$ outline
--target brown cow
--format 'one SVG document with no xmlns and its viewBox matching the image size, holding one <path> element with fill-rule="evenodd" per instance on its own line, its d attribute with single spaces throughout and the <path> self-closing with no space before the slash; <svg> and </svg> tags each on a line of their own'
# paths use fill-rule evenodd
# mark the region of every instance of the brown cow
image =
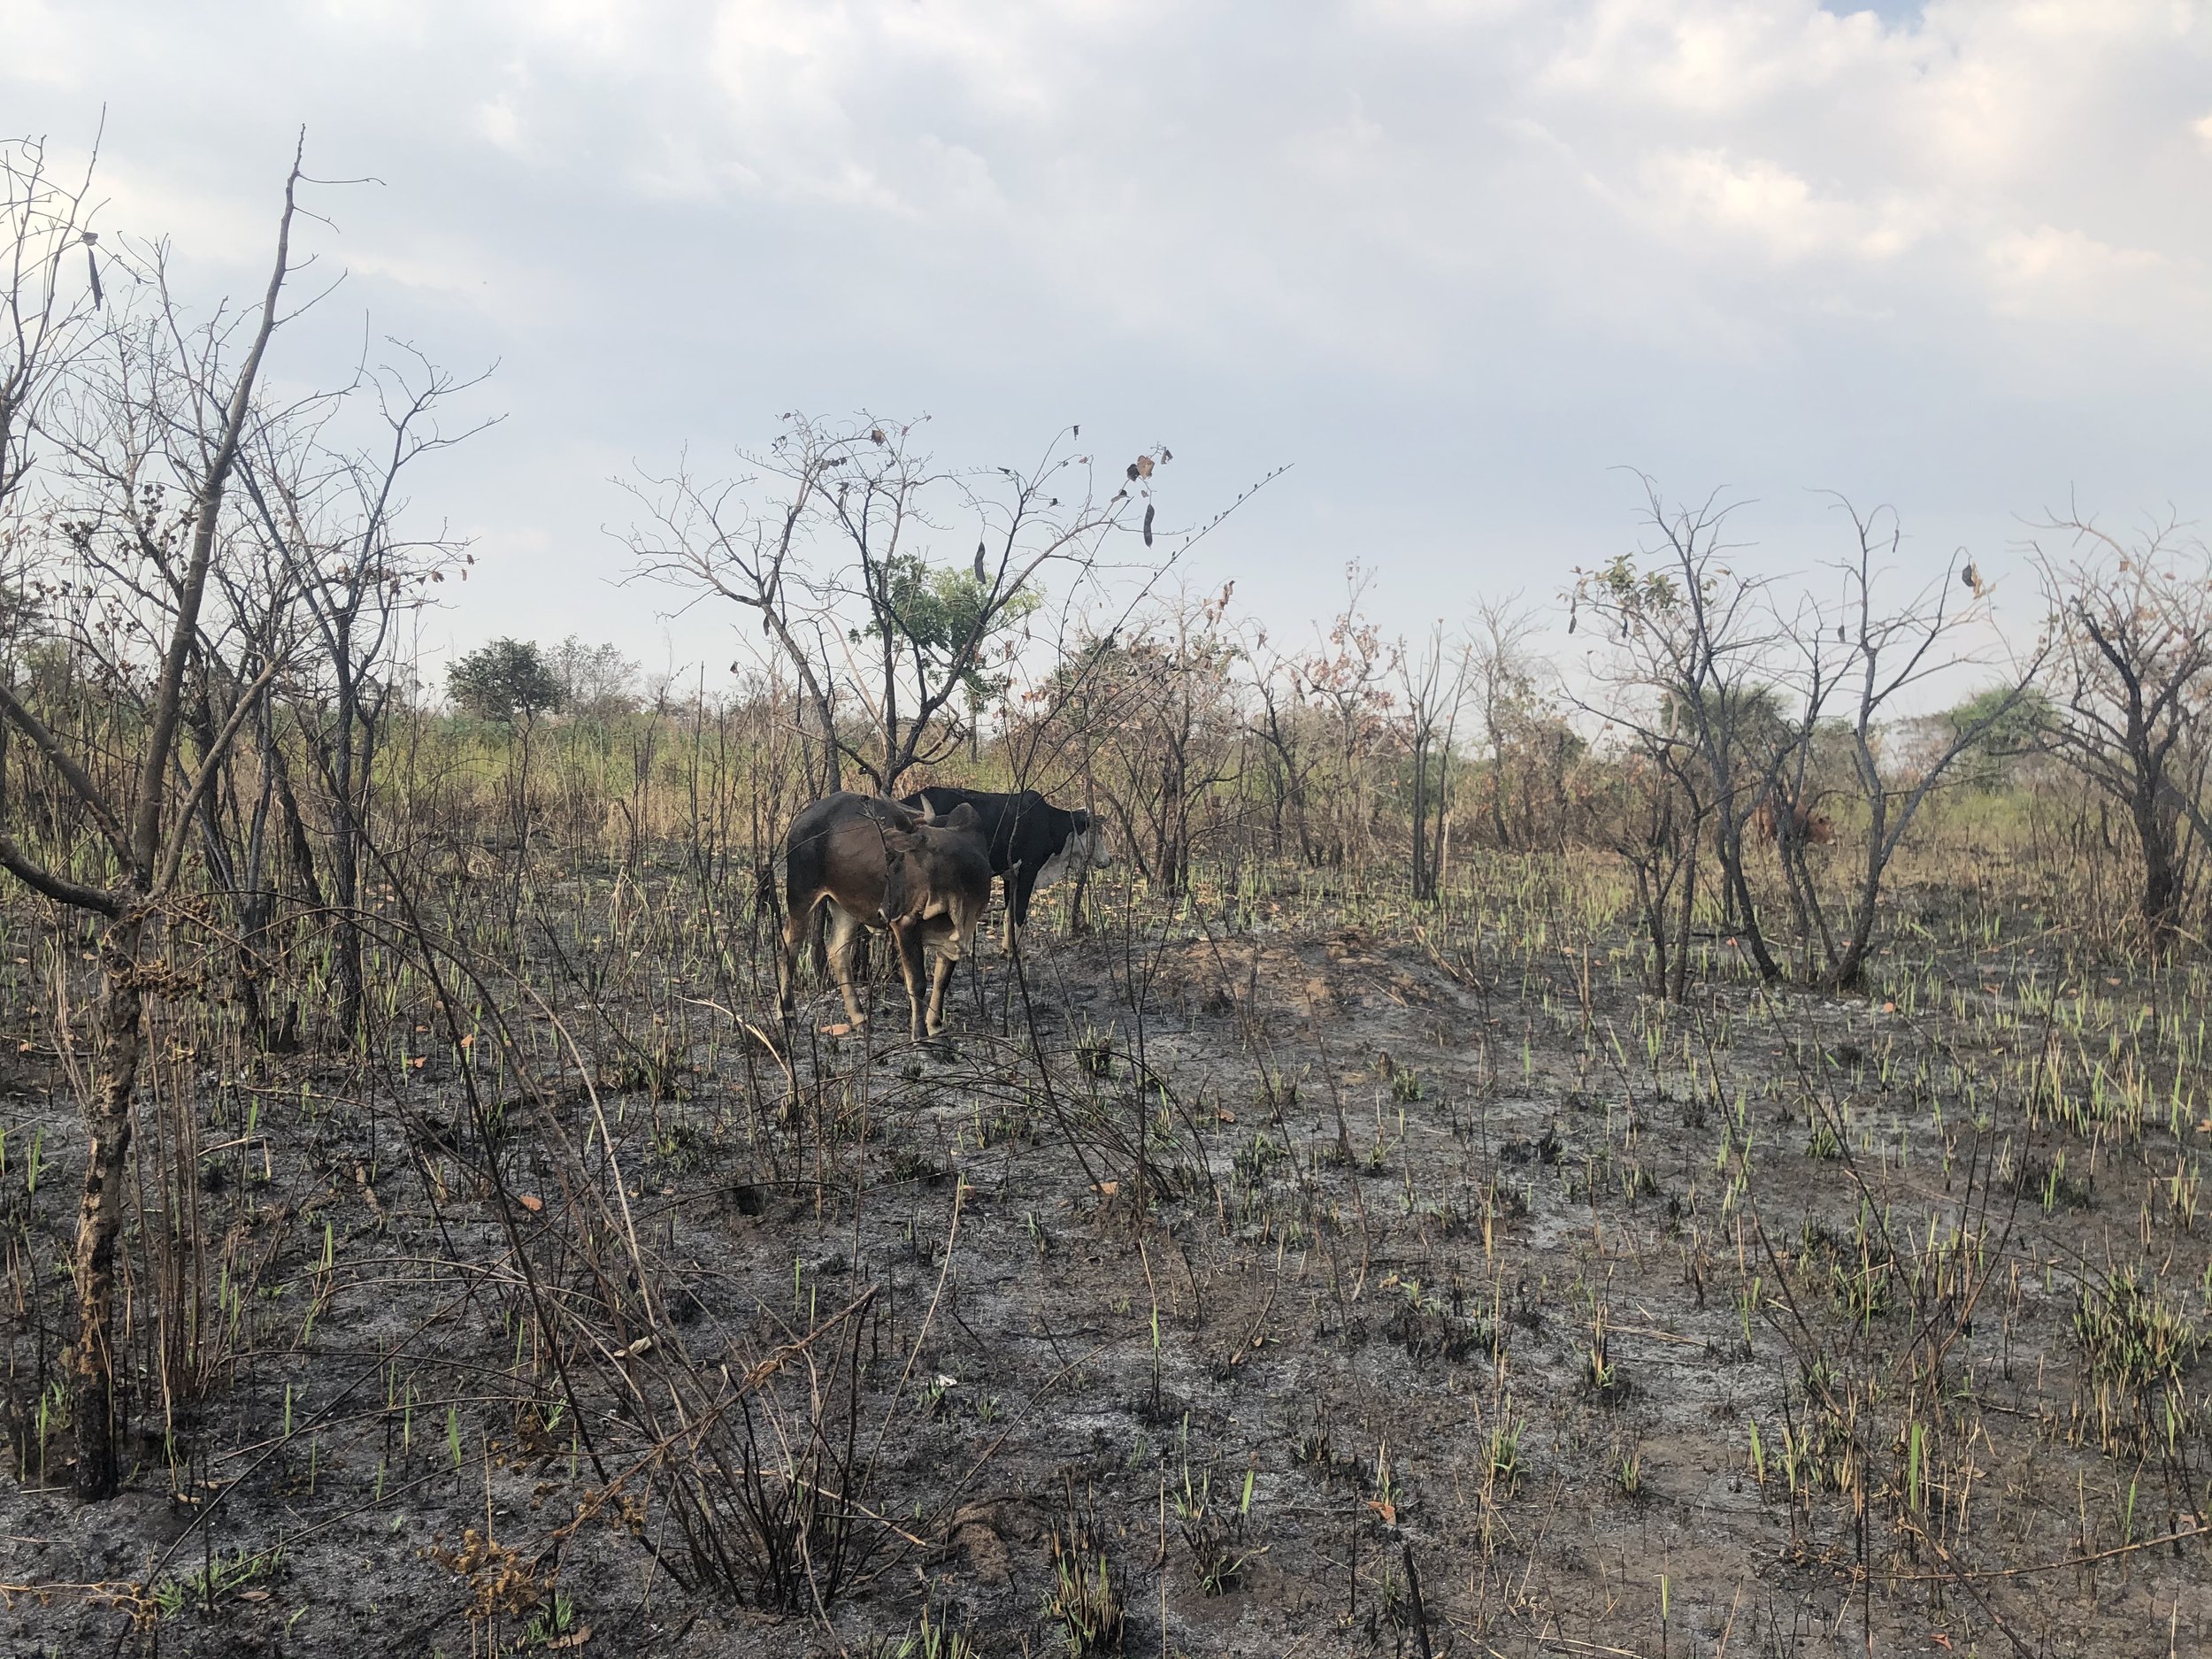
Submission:
<svg viewBox="0 0 2212 1659">
<path fill-rule="evenodd" d="M 795 818 L 786 838 L 787 915 L 780 976 L 780 1004 L 786 1019 L 791 1017 L 796 950 L 817 905 L 828 899 L 827 951 L 853 1026 L 864 1025 L 867 1017 L 856 1000 L 852 977 L 852 949 L 864 930 L 876 928 L 890 933 L 910 998 L 911 1039 L 942 1029 L 944 993 L 956 964 L 971 944 L 993 882 L 988 854 L 972 809 L 964 807 L 933 825 L 895 802 L 840 791 L 809 805 Z M 921 993 L 925 945 L 935 947 L 937 959 L 925 1018 Z"/>
<path fill-rule="evenodd" d="M 1826 845 L 1834 840 L 1834 824 L 1827 815 L 1814 811 L 1808 803 L 1800 803 L 1786 810 L 1793 841 L 1801 844 Z M 1783 809 L 1776 797 L 1770 795 L 1761 803 L 1751 822 L 1762 839 L 1770 842 L 1778 841 L 1784 818 Z"/>
</svg>

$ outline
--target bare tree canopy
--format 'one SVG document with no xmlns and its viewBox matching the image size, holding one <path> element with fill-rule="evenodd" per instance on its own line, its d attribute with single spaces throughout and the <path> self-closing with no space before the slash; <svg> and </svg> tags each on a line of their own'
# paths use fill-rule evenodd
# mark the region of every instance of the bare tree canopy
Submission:
<svg viewBox="0 0 2212 1659">
<path fill-rule="evenodd" d="M 2053 751 L 2091 787 L 2124 808 L 2142 864 L 2139 912 L 2154 932 L 2173 928 L 2193 882 L 2196 851 L 2205 838 L 2205 716 L 2212 690 L 2212 561 L 2200 541 L 2171 518 L 2152 521 L 2133 537 L 2116 534 L 2088 518 L 2047 517 L 2030 548 L 2049 613 L 2048 634 L 2054 669 L 2047 687 L 2056 710 L 2047 732 Z"/>
<path fill-rule="evenodd" d="M 638 574 L 748 608 L 801 684 L 826 787 L 834 789 L 848 763 L 879 794 L 893 794 L 909 771 L 949 756 L 1004 687 L 1004 671 L 1046 584 L 1075 588 L 1100 570 L 1121 537 L 1153 544 L 1153 476 L 1172 455 L 1158 447 L 1117 468 L 1078 449 L 1081 429 L 1068 428 L 1030 466 L 948 471 L 920 447 L 924 424 L 861 417 L 840 424 L 795 414 L 765 452 L 741 456 L 751 470 L 735 480 L 703 480 L 688 466 L 630 486 L 648 516 L 628 536 Z M 849 710 L 868 735 L 858 741 L 840 726 L 841 710 Z"/>
<path fill-rule="evenodd" d="M 1864 975 L 1885 878 L 1922 806 L 1958 761 L 2021 703 L 2040 664 L 2039 651 L 2008 665 L 2007 680 L 1971 722 L 1903 772 L 1884 752 L 1889 733 L 1932 680 L 1980 661 L 1989 591 L 1965 556 L 1895 597 L 1902 532 L 1893 511 L 1863 511 L 1839 495 L 1834 506 L 1848 529 L 1847 552 L 1828 568 L 1842 596 L 1740 569 L 1747 547 L 1725 539 L 1735 507 L 1712 496 L 1695 505 L 1670 506 L 1647 478 L 1646 521 L 1656 536 L 1645 549 L 1578 575 L 1571 612 L 1594 621 L 1593 672 L 1600 695 L 1584 707 L 1627 737 L 1645 806 L 1623 820 L 1642 826 L 1622 845 L 1652 906 L 1676 905 L 1671 926 L 1648 917 L 1655 952 L 1671 937 L 1675 969 L 1655 964 L 1655 978 L 1678 998 L 1694 900 L 1697 850 L 1709 833 L 1729 926 L 1763 979 L 1783 978 L 1748 867 L 1755 839 L 1772 842 L 1810 976 L 1833 988 L 1856 987 Z M 1861 862 L 1855 880 L 1832 900 L 1811 866 L 1815 824 L 1833 829 L 1828 809 L 1847 802 Z"/>
</svg>

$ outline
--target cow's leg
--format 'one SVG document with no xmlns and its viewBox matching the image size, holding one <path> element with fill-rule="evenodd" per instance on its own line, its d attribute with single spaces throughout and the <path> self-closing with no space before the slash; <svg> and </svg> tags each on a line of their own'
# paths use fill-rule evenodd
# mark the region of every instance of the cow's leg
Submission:
<svg viewBox="0 0 2212 1659">
<path fill-rule="evenodd" d="M 939 952 L 932 972 L 926 1028 L 931 1036 L 937 1036 L 944 1027 L 944 1005 L 947 989 L 957 965 L 957 958 L 943 951 Z"/>
<path fill-rule="evenodd" d="M 819 899 L 818 894 L 813 902 L 787 902 L 779 964 L 779 1007 L 781 1017 L 787 1023 L 794 1010 L 796 958 L 803 940 L 809 929 Z"/>
<path fill-rule="evenodd" d="M 827 934 L 827 948 L 832 967 L 840 987 L 850 1024 L 856 1028 L 866 1025 L 867 1015 L 860 1007 L 855 995 L 853 972 L 854 947 L 864 930 L 863 921 L 832 899 Z"/>
<path fill-rule="evenodd" d="M 924 925 L 918 919 L 910 918 L 890 924 L 894 945 L 910 1001 L 910 1040 L 918 1042 L 924 1035 L 924 1017 L 921 994 L 924 963 Z M 928 1032 L 933 1035 L 939 1025 L 937 1002 L 933 996 L 929 1010 Z"/>
<path fill-rule="evenodd" d="M 1017 863 L 1009 869 L 1004 877 L 1006 914 L 1004 943 L 1007 953 L 1010 955 L 1014 949 L 1018 933 L 1026 926 L 1029 906 L 1034 883 L 1034 874 L 1024 864 Z"/>
<path fill-rule="evenodd" d="M 971 947 L 980 918 L 980 907 L 956 909 L 944 925 L 944 933 L 939 937 L 937 957 L 932 979 L 928 1014 L 928 1031 L 933 1037 L 944 1027 L 943 1009 L 947 989 L 957 965 Z"/>
</svg>

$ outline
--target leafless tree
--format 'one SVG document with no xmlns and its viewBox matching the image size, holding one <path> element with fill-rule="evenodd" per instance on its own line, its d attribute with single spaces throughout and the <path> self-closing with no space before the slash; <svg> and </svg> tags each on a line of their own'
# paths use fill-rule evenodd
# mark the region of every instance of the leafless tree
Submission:
<svg viewBox="0 0 2212 1659">
<path fill-rule="evenodd" d="M 1508 806 L 1514 764 L 1539 726 L 1541 669 L 1532 646 L 1538 619 L 1517 595 L 1479 602 L 1468 628 L 1467 681 L 1482 727 L 1481 738 L 1486 756 L 1486 809 L 1494 837 L 1501 848 L 1515 843 Z"/>
<path fill-rule="evenodd" d="M 811 422 L 787 416 L 787 432 L 765 457 L 747 457 L 757 470 L 732 480 L 702 478 L 684 457 L 674 472 L 627 483 L 647 516 L 626 536 L 638 574 L 693 592 L 682 609 L 715 595 L 757 612 L 759 626 L 795 674 L 820 790 L 832 793 L 841 787 L 841 750 L 837 734 L 832 644 L 813 591 L 808 557 L 824 491 L 849 459 L 846 444 L 818 434 Z"/>
<path fill-rule="evenodd" d="M 591 644 L 572 632 L 549 653 L 552 668 L 562 687 L 562 706 L 570 713 L 596 721 L 635 711 L 640 705 L 640 667 L 611 643 Z"/>
<path fill-rule="evenodd" d="M 278 1016 L 266 993 L 274 979 L 273 928 L 278 912 L 280 845 L 291 822 L 280 810 L 279 782 L 286 778 L 280 684 L 265 678 L 271 664 L 297 664 L 303 653 L 303 613 L 296 575 L 280 558 L 256 557 L 233 537 L 210 570 L 220 600 L 208 609 L 220 619 L 204 624 L 188 682 L 184 724 L 200 755 L 221 754 L 213 784 L 199 799 L 197 817 L 201 856 L 215 896 L 228 902 L 235 925 L 233 989 L 264 1048 L 290 1048 L 297 1039 L 300 1010 L 295 1001 Z M 249 703 L 238 740 L 224 746 L 218 736 L 241 715 L 241 702 Z"/>
<path fill-rule="evenodd" d="M 1725 561 L 1725 508 L 1663 509 L 1647 480 L 1647 520 L 1660 531 L 1659 546 L 1581 576 L 1574 604 L 1605 632 L 1600 678 L 1617 694 L 1605 710 L 1709 827 L 1730 925 L 1764 979 L 1782 977 L 1747 870 L 1747 832 L 1755 822 L 1774 845 L 1815 980 L 1834 989 L 1859 986 L 1873 944 L 1884 880 L 1920 809 L 1957 761 L 2015 708 L 2038 666 L 2035 657 L 2014 664 L 2004 694 L 1909 772 L 1890 765 L 1884 754 L 1886 734 L 1906 704 L 1935 678 L 1974 661 L 1988 623 L 1985 584 L 1963 554 L 1900 602 L 1888 599 L 1902 537 L 1893 511 L 1863 512 L 1836 498 L 1852 530 L 1851 552 L 1832 568 L 1842 585 L 1839 603 L 1825 604 L 1803 585 L 1740 572 Z M 1839 900 L 1819 881 L 1810 845 L 1833 827 L 1821 806 L 1847 802 L 1850 833 L 1861 836 L 1858 869 Z"/>
<path fill-rule="evenodd" d="M 1882 741 L 1901 707 L 1932 680 L 1976 659 L 1977 634 L 1988 625 L 1987 587 L 1963 550 L 1948 561 L 1941 573 L 1893 605 L 1883 599 L 1901 554 L 1901 531 L 1896 513 L 1885 507 L 1865 513 L 1838 495 L 1834 503 L 1851 525 L 1852 551 L 1832 567 L 1842 580 L 1842 600 L 1832 611 L 1808 600 L 1785 630 L 1799 662 L 1789 680 L 1796 698 L 1788 741 L 1776 746 L 1768 780 L 1773 810 L 1766 813 L 1794 903 L 1822 953 L 1818 980 L 1834 989 L 1855 988 L 1863 980 L 1887 872 L 1922 806 L 1962 757 L 2014 711 L 2040 664 L 2039 653 L 2012 664 L 2000 696 L 1989 699 L 1976 719 L 1955 729 L 1908 772 L 1886 764 Z M 1809 864 L 1807 827 L 1818 821 L 1815 762 L 1821 734 L 1839 717 L 1848 759 L 1847 795 L 1856 808 L 1851 830 L 1863 835 L 1857 871 L 1834 918 Z"/>
<path fill-rule="evenodd" d="M 360 916 L 373 808 L 372 777 L 394 686 L 388 672 L 397 626 L 451 573 L 465 579 L 472 558 L 465 543 L 444 531 L 426 537 L 405 530 L 406 481 L 421 463 L 484 429 L 488 421 L 446 427 L 444 409 L 484 378 L 462 379 L 401 346 L 395 364 L 359 373 L 349 385 L 258 423 L 238 463 L 251 534 L 298 591 L 317 648 L 302 655 L 311 668 L 293 697 L 327 807 L 326 895 L 303 835 L 296 839 L 297 860 L 318 908 L 326 902 L 334 912 L 338 1028 L 350 1040 L 362 1030 L 365 984 Z M 302 818 L 282 744 L 264 747 L 272 787 L 292 826 Z M 375 407 L 370 435 L 356 438 L 347 424 L 357 407 Z"/>
<path fill-rule="evenodd" d="M 14 534 L 6 511 L 31 471 L 39 414 L 59 380 L 96 338 L 93 325 L 103 301 L 91 189 L 96 157 L 88 157 L 83 174 L 65 182 L 51 168 L 42 140 L 25 139 L 0 142 L 0 536 Z M 82 277 L 74 256 L 82 250 Z"/>
<path fill-rule="evenodd" d="M 1346 566 L 1344 607 L 1319 633 L 1314 649 L 1288 664 L 1298 698 L 1318 714 L 1327 738 L 1332 791 L 1324 817 L 1329 830 L 1328 858 L 1338 864 L 1365 855 L 1371 848 L 1374 826 L 1373 772 L 1375 761 L 1395 736 L 1394 695 L 1387 687 L 1399 672 L 1403 655 L 1402 642 L 1388 641 L 1364 613 L 1363 605 L 1375 572 L 1356 561 Z"/>
<path fill-rule="evenodd" d="M 1179 896 L 1189 886 L 1203 806 L 1210 792 L 1228 777 L 1242 729 L 1232 669 L 1239 649 L 1225 622 L 1231 588 L 1207 596 L 1182 593 L 1135 628 L 1133 638 L 1110 645 L 1088 679 L 1090 691 L 1069 708 L 1068 718 L 1085 722 L 1107 707 L 1113 711 L 1094 757 L 1097 785 L 1116 818 L 1134 865 L 1161 892 Z"/>
<path fill-rule="evenodd" d="M 1416 901 L 1432 903 L 1440 896 L 1448 849 L 1452 770 L 1459 718 L 1467 694 L 1473 653 L 1468 643 L 1448 638 L 1440 624 L 1433 627 L 1418 661 L 1400 653 L 1401 684 L 1406 704 L 1406 735 L 1410 769 L 1411 887 Z"/>
<path fill-rule="evenodd" d="M 866 416 L 839 425 L 794 414 L 766 453 L 745 457 L 754 471 L 735 481 L 704 483 L 687 469 L 633 486 L 649 517 L 627 538 L 638 573 L 750 608 L 799 680 L 822 759 L 823 786 L 836 788 L 847 762 L 879 793 L 894 794 L 909 771 L 951 755 L 1002 687 L 1009 655 L 1050 572 L 1072 584 L 1097 567 L 1110 536 L 1125 531 L 1153 541 L 1151 479 L 1169 451 L 1147 450 L 1102 485 L 1092 456 L 1074 450 L 1079 427 L 1060 434 L 1032 467 L 947 472 L 918 446 L 921 422 L 893 423 Z M 942 543 L 966 547 L 972 534 L 974 552 L 946 557 Z"/>
<path fill-rule="evenodd" d="M 2141 864 L 2140 915 L 2154 935 L 2171 932 L 2190 891 L 2194 846 L 2208 834 L 2196 784 L 2204 763 L 2203 724 L 2212 690 L 2212 564 L 2202 543 L 2170 518 L 2152 522 L 2131 538 L 2108 531 L 2089 518 L 2070 514 L 2049 516 L 2030 549 L 2048 609 L 2052 666 L 2046 688 L 2057 713 L 2047 737 L 2055 755 L 2129 814 Z"/>
<path fill-rule="evenodd" d="M 1693 743 L 1674 734 L 1647 733 L 1632 739 L 1634 747 L 1616 757 L 1596 814 L 1597 839 L 1617 853 L 1629 868 L 1637 895 L 1639 911 L 1649 949 L 1647 983 L 1652 994 L 1678 1003 L 1686 996 L 1696 898 L 1698 853 L 1711 809 L 1702 791 L 1706 779 Z"/>
<path fill-rule="evenodd" d="M 835 581 L 866 621 L 846 634 L 849 683 L 869 718 L 872 752 L 847 751 L 879 791 L 889 795 L 910 768 L 945 757 L 1003 687 L 1004 665 L 1015 647 L 1012 628 L 1035 609 L 1048 569 L 1073 584 L 1096 565 L 1109 534 L 1141 511 L 1146 540 L 1151 540 L 1150 480 L 1168 451 L 1147 451 L 1127 465 L 1110 497 L 1102 495 L 1090 456 L 1068 451 L 1080 431 L 1063 433 L 1028 471 L 1002 466 L 972 478 L 943 473 L 909 448 L 916 426 L 877 427 L 853 472 L 839 479 L 832 512 L 843 541 Z M 979 536 L 970 565 L 940 565 L 931 557 L 930 535 L 972 524 Z"/>
<path fill-rule="evenodd" d="M 1279 853 L 1284 845 L 1286 824 L 1303 862 L 1310 865 L 1319 862 L 1310 810 L 1311 785 L 1323 757 L 1303 701 L 1303 683 L 1293 660 L 1274 649 L 1265 628 L 1254 628 L 1241 653 L 1251 667 L 1253 707 L 1247 724 L 1260 745 L 1262 768 L 1268 781 L 1271 841 Z"/>
<path fill-rule="evenodd" d="M 184 505 L 172 513 L 157 476 L 145 479 L 149 505 L 121 530 L 119 545 L 142 557 L 110 596 L 110 615 L 150 629 L 156 651 L 146 672 L 118 682 L 142 687 L 135 753 L 120 778 L 103 778 L 4 683 L 0 683 L 0 716 L 79 803 L 101 840 L 104 870 L 57 868 L 35 856 L 0 825 L 0 865 L 52 902 L 101 918 L 100 1064 L 86 1108 L 88 1151 L 73 1266 L 79 1325 L 73 1349 L 77 1490 L 89 1499 L 112 1495 L 119 1479 L 111 1313 L 150 974 L 145 950 L 191 848 L 201 803 L 281 661 L 267 662 L 231 701 L 225 723 L 194 756 L 183 753 L 188 683 L 202 644 L 214 565 L 227 541 L 226 496 L 255 412 L 256 390 L 288 275 L 299 167 L 296 157 L 285 185 L 273 270 L 257 311 L 221 314 L 195 335 L 163 296 L 142 327 L 112 329 L 103 342 L 118 378 L 104 389 L 104 406 L 35 411 L 34 429 L 42 434 L 69 426 L 68 446 L 81 456 L 93 445 L 103 419 L 125 426 L 122 451 L 162 463 Z M 51 525 L 85 553 L 93 536 L 118 527 L 57 515 Z M 138 442 L 150 430 L 162 436 L 158 449 Z"/>
<path fill-rule="evenodd" d="M 1724 898 L 1734 912 L 1734 925 L 1763 979 L 1781 977 L 1759 924 L 1757 906 L 1745 872 L 1745 827 L 1763 797 L 1774 764 L 1772 672 L 1783 631 L 1770 605 L 1770 580 L 1735 570 L 1729 558 L 1742 546 L 1724 540 L 1734 507 L 1712 495 L 1694 505 L 1670 505 L 1646 476 L 1644 518 L 1655 538 L 1636 555 L 1621 555 L 1595 571 L 1577 572 L 1570 626 L 1586 616 L 1599 635 L 1593 668 L 1607 698 L 1590 710 L 1634 734 L 1634 747 L 1654 756 L 1672 755 L 1686 741 L 1703 772 L 1699 795 L 1709 813 Z"/>
</svg>

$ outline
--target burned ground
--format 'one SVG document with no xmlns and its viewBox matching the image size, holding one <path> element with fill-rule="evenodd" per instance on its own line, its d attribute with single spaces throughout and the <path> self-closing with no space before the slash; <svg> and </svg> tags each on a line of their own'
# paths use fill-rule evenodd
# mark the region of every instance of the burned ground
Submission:
<svg viewBox="0 0 2212 1659">
<path fill-rule="evenodd" d="M 12 1270 L 9 1651 L 27 1653 L 1419 1654 L 2170 1653 L 2212 1638 L 2201 1525 L 2208 1405 L 2196 1354 L 2212 1254 L 2197 1231 L 2203 978 L 2196 967 L 2112 961 L 2053 934 L 2022 894 L 1926 884 L 1869 995 L 1762 988 L 1716 936 L 1687 1007 L 1645 998 L 1617 895 L 1580 864 L 1523 856 L 1471 867 L 1444 906 L 1294 874 L 1169 904 L 1110 885 L 1073 937 L 1056 906 L 1018 971 L 994 949 L 961 979 L 948 1043 L 828 1035 L 833 992 L 813 996 L 787 1052 L 764 933 L 675 871 L 544 872 L 472 954 L 428 951 L 388 995 L 383 1040 L 352 1062 L 245 1052 L 183 984 L 156 1016 L 164 1061 L 144 1106 L 130 1369 L 136 1470 L 117 1502 L 81 1507 L 61 1488 L 70 1441 L 58 1377 L 80 1141 L 61 1053 L 82 946 L 51 929 L 13 938 L 3 1192 Z M 455 937 L 507 902 L 461 872 L 439 900 Z"/>
</svg>

